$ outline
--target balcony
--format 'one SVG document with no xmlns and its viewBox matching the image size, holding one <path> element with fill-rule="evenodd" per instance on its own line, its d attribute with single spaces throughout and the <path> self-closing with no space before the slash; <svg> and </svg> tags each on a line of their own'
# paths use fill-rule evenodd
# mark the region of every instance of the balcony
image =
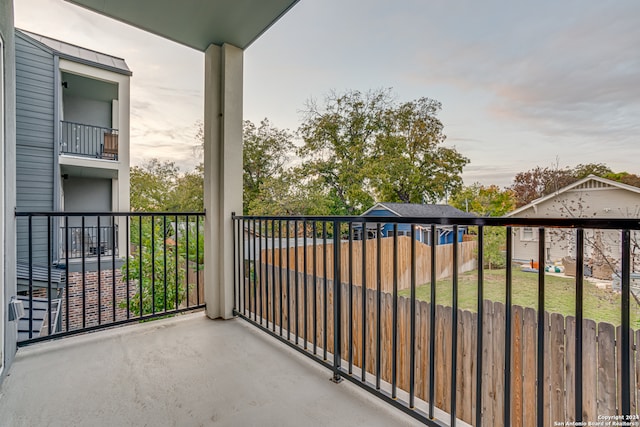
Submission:
<svg viewBox="0 0 640 427">
<path fill-rule="evenodd" d="M 0 402 L 0 416 L 3 425 L 18 426 L 52 425 L 169 426 L 223 425 L 228 426 L 297 426 L 309 425 L 346 426 L 408 426 L 417 424 L 411 418 L 347 383 L 334 385 L 324 369 L 262 333 L 240 319 L 229 321 L 210 321 L 201 312 L 21 348 L 2 387 Z"/>
<path fill-rule="evenodd" d="M 28 312 L 29 331 L 44 330 L 43 335 L 25 337 L 0 402 L 0 414 L 30 425 L 53 419 L 84 424 L 108 415 L 110 424 L 135 424 L 141 412 L 149 424 L 300 425 L 407 425 L 417 422 L 432 426 L 548 426 L 558 422 L 597 422 L 600 415 L 628 417 L 635 426 L 640 402 L 640 306 L 632 302 L 631 276 L 640 266 L 635 250 L 640 228 L 636 220 L 612 219 L 383 218 L 327 217 L 233 217 L 233 298 L 235 321 L 210 321 L 196 314 L 45 343 L 39 341 L 201 309 L 204 303 L 200 264 L 203 253 L 202 214 L 95 213 L 99 216 L 119 217 L 127 239 L 126 268 L 105 277 L 82 271 L 75 283 L 67 279 L 67 291 L 57 295 L 49 283 L 39 292 L 30 273 L 29 308 L 47 299 L 51 308 L 43 316 Z M 575 258 L 575 272 L 561 282 L 542 268 L 520 273 L 513 261 L 513 240 L 518 227 L 532 227 L 537 236 L 538 266 L 548 265 L 547 248 L 558 240 Z M 585 278 L 586 265 L 603 255 L 619 257 L 608 265 L 618 278 L 619 290 L 606 291 L 615 313 L 610 319 L 599 318 L 605 306 L 592 307 L 591 293 L 596 289 Z M 430 228 L 432 240 L 439 225 L 473 227 L 475 239 L 446 245 L 426 244 L 416 240 L 417 226 Z M 505 266 L 499 274 L 484 267 L 492 247 L 504 249 Z M 44 218 L 45 224 L 66 213 L 17 214 L 32 230 Z M 374 239 L 355 241 L 355 226 L 377 229 Z M 61 319 L 59 329 L 51 330 L 54 301 L 63 305 L 54 311 Z M 399 224 L 411 224 L 408 237 L 397 233 Z M 557 299 L 569 301 L 569 312 L 556 308 Z M 382 235 L 383 222 L 394 227 L 390 238 Z M 32 410 L 32 401 L 39 402 L 38 411 Z M 99 394 L 87 399 L 88 390 Z M 42 318 L 44 327 L 32 324 Z M 105 404 L 118 410 L 104 411 Z M 534 281 L 522 281 L 526 273 Z"/>
<path fill-rule="evenodd" d="M 68 227 L 62 226 L 60 229 L 60 259 L 80 259 L 84 256 L 85 258 L 101 256 L 119 256 L 118 247 L 118 224 L 106 226 L 84 226 Z"/>
<path fill-rule="evenodd" d="M 116 161 L 118 160 L 118 130 L 110 128 L 89 125 L 64 121 L 60 122 L 60 153 L 68 155 Z"/>
</svg>

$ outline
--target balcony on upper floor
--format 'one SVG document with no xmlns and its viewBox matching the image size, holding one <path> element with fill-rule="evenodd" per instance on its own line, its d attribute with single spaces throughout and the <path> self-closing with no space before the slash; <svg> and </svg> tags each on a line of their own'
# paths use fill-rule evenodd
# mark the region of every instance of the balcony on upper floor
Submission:
<svg viewBox="0 0 640 427">
<path fill-rule="evenodd" d="M 60 153 L 73 156 L 77 156 L 116 161 L 118 160 L 118 130 L 112 128 L 96 126 L 65 121 L 61 121 L 60 126 Z"/>
</svg>

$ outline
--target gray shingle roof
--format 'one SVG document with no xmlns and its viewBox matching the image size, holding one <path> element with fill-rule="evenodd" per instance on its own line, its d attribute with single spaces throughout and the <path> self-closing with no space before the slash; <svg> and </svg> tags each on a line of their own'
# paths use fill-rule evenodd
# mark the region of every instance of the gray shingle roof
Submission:
<svg viewBox="0 0 640 427">
<path fill-rule="evenodd" d="M 468 213 L 446 204 L 420 204 L 398 203 L 388 203 L 379 203 L 375 206 L 380 206 L 385 207 L 403 217 L 459 217 L 466 218 L 475 217 L 475 214 Z"/>
<path fill-rule="evenodd" d="M 24 30 L 17 29 L 17 31 L 36 41 L 50 49 L 62 58 L 68 59 L 73 61 L 87 64 L 122 74 L 131 76 L 132 72 L 128 67 L 124 59 L 102 53 L 68 43 Z"/>
</svg>

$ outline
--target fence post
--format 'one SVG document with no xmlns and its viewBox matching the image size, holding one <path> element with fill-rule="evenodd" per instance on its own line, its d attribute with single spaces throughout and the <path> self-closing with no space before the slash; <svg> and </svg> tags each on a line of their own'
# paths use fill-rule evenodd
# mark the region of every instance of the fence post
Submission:
<svg viewBox="0 0 640 427">
<path fill-rule="evenodd" d="M 334 318 L 333 325 L 334 331 L 333 374 L 332 381 L 337 384 L 344 380 L 340 376 L 341 363 L 341 276 L 340 261 L 341 257 L 340 232 L 340 222 L 334 219 L 333 226 L 333 254 L 334 258 L 333 297 Z"/>
</svg>

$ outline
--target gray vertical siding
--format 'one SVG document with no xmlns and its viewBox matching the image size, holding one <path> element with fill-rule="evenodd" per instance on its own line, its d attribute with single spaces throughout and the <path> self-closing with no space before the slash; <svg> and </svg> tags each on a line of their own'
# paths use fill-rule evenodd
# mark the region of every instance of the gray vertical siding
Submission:
<svg viewBox="0 0 640 427">
<path fill-rule="evenodd" d="M 53 197 L 54 135 L 56 124 L 54 120 L 55 98 L 55 78 L 54 55 L 17 32 L 15 40 L 16 52 L 16 147 L 17 153 L 16 170 L 17 210 L 22 211 L 52 211 L 54 207 Z M 38 221 L 33 228 L 34 264 L 48 265 L 46 248 L 47 240 L 45 223 Z M 22 217 L 18 222 L 18 262 L 26 262 L 28 258 L 27 219 Z"/>
</svg>

